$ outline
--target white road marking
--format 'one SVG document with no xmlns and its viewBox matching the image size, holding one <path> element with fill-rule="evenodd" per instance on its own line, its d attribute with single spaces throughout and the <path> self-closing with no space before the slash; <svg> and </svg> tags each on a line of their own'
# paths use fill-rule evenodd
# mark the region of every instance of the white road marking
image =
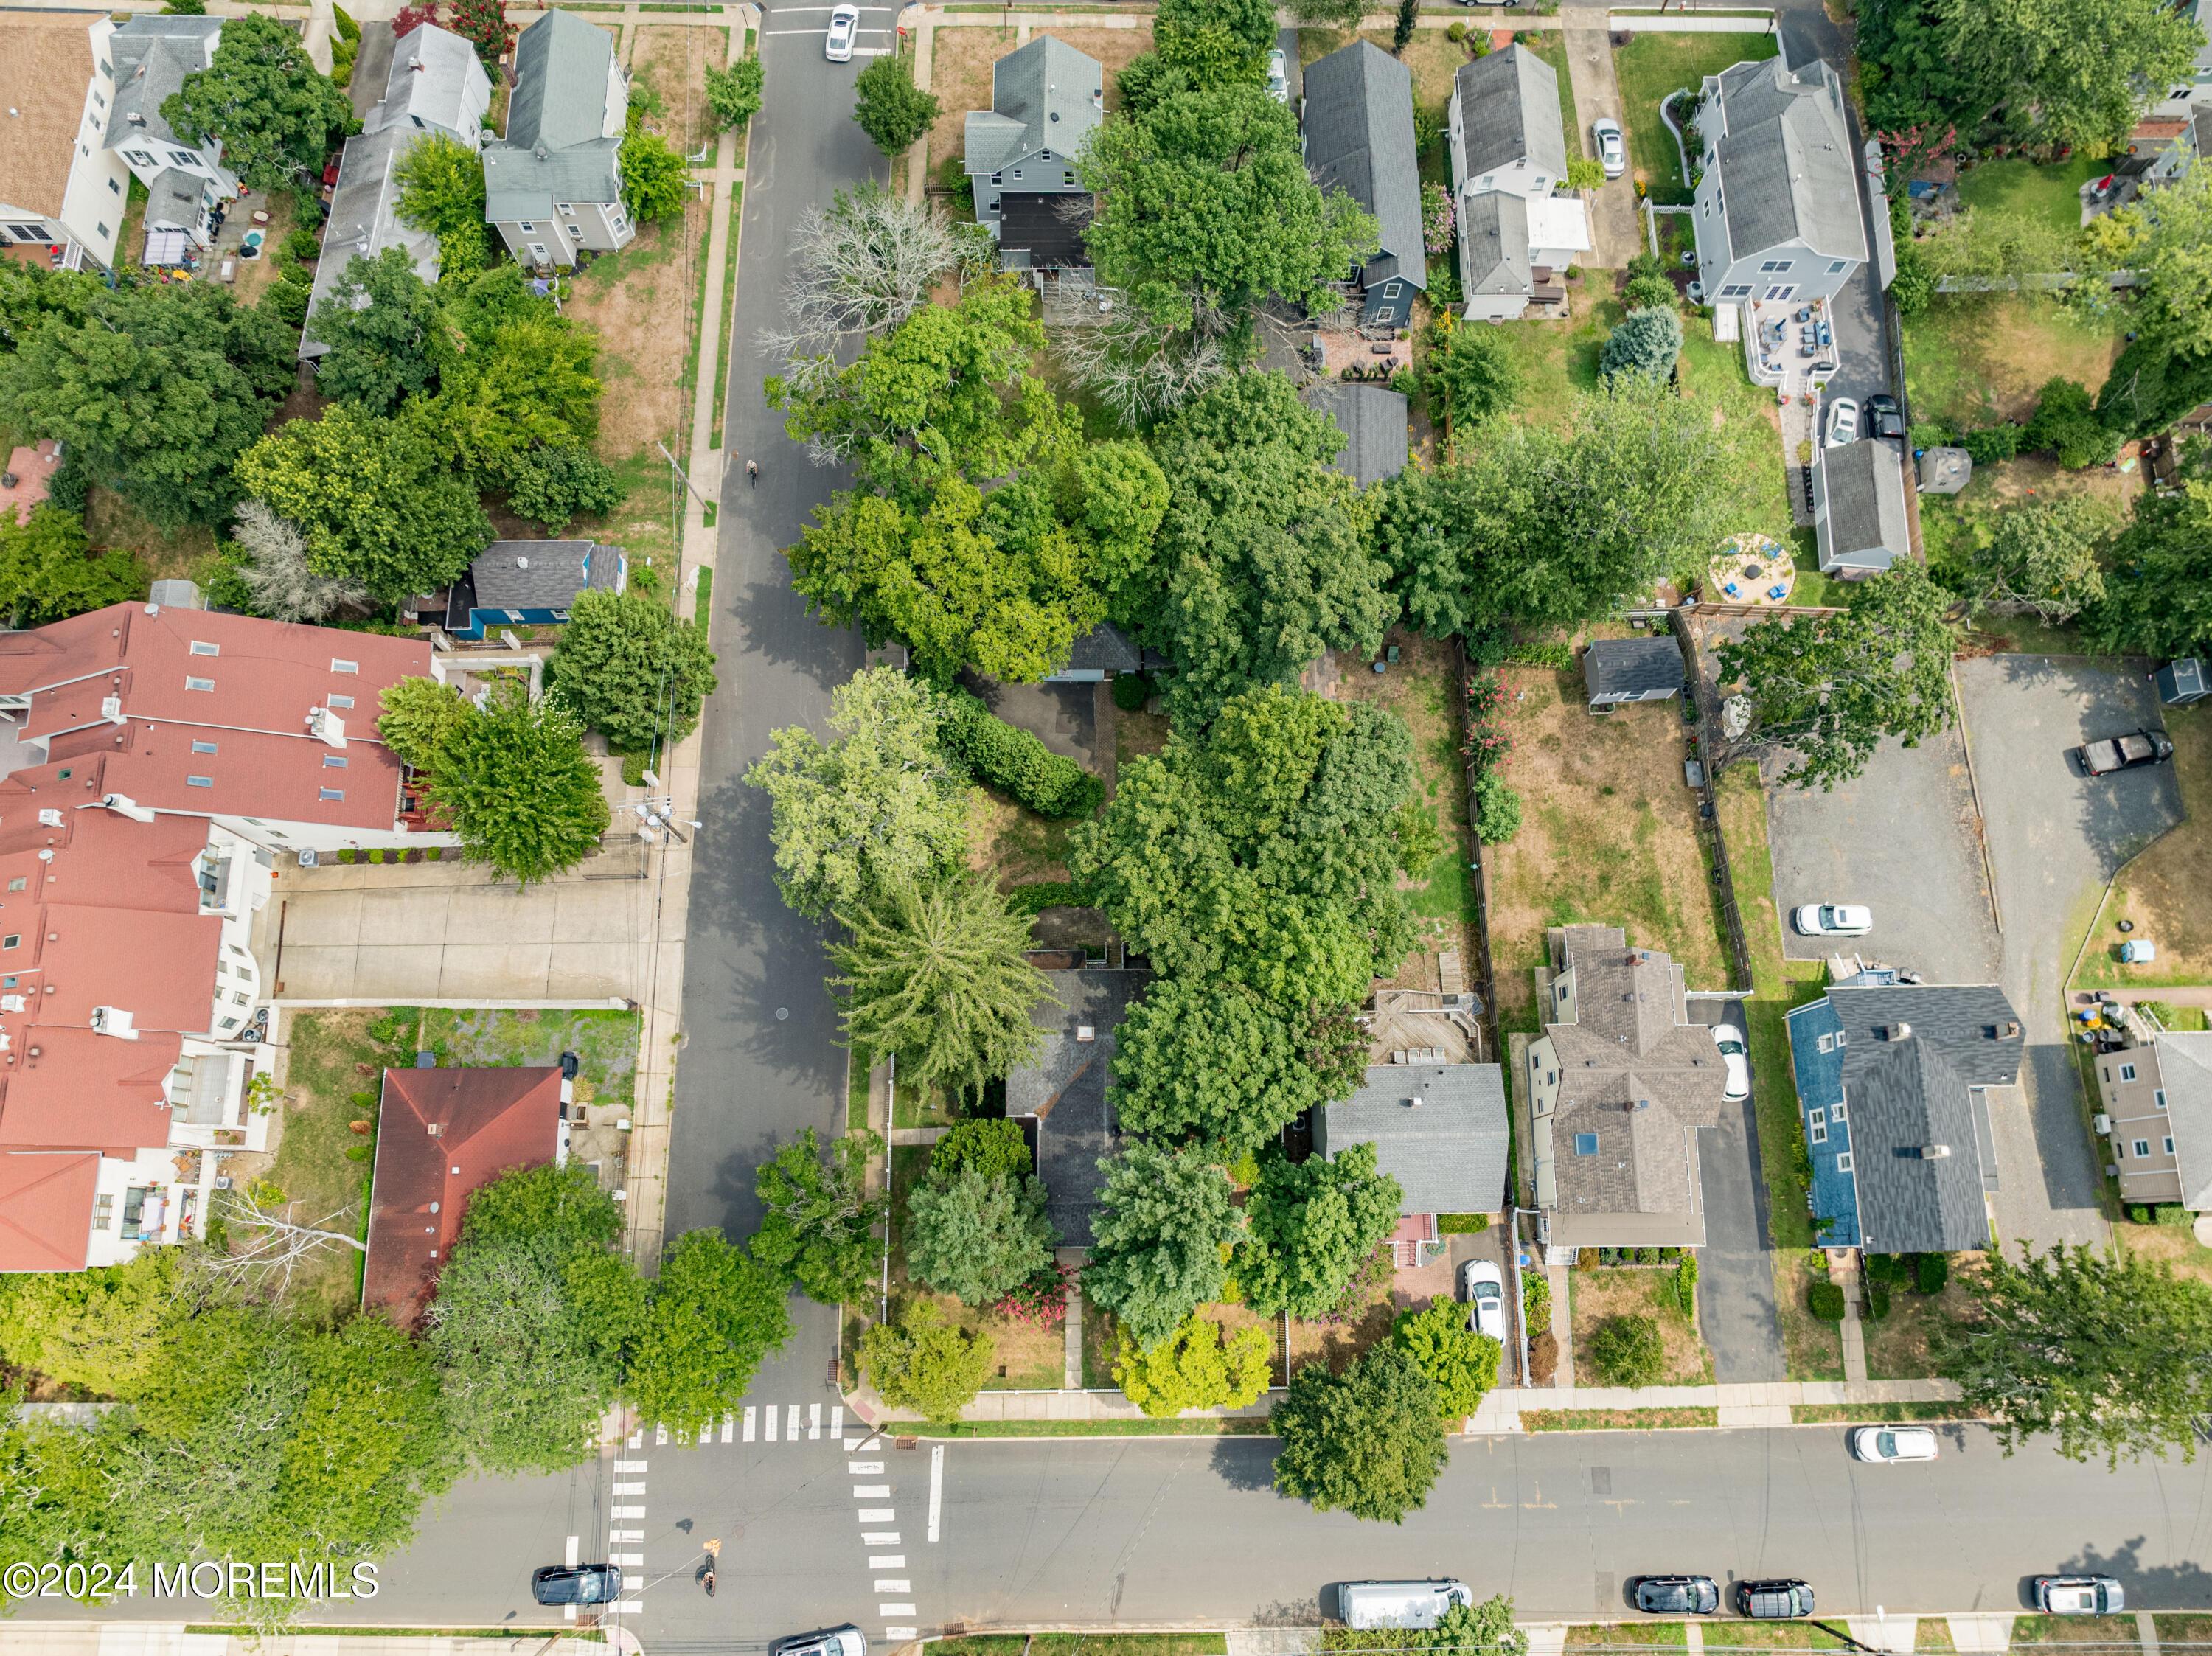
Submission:
<svg viewBox="0 0 2212 1656">
<path fill-rule="evenodd" d="M 887 1532 L 866 1532 L 861 1537 L 865 1546 L 896 1546 L 901 1544 L 901 1537 L 897 1531 Z"/>
<path fill-rule="evenodd" d="M 906 1568 L 906 1559 L 902 1554 L 871 1556 L 867 1561 L 870 1569 L 895 1569 Z"/>
<path fill-rule="evenodd" d="M 864 1523 L 896 1521 L 895 1510 L 890 1508 L 870 1508 L 860 1510 L 858 1513 L 859 1520 Z"/>
<path fill-rule="evenodd" d="M 609 1539 L 611 1544 L 626 1543 L 641 1544 L 645 1538 L 642 1530 L 610 1530 Z"/>
<path fill-rule="evenodd" d="M 638 1553 L 614 1553 L 610 1556 L 609 1562 L 627 1568 L 641 1568 L 644 1562 L 642 1555 Z"/>
<path fill-rule="evenodd" d="M 881 1450 L 881 1441 L 879 1435 L 872 1434 L 858 1443 L 847 1445 L 848 1450 L 856 1450 L 860 1453 L 876 1453 Z"/>
<path fill-rule="evenodd" d="M 817 1403 L 809 1405 L 808 1437 L 809 1441 L 818 1441 L 822 1436 L 823 1419 L 823 1406 Z"/>
<path fill-rule="evenodd" d="M 580 1561 L 580 1538 L 574 1534 L 567 1538 L 565 1553 L 565 1565 L 574 1568 Z"/>
<path fill-rule="evenodd" d="M 879 1614 L 885 1617 L 913 1617 L 918 1613 L 917 1605 L 911 1604 L 886 1604 L 879 1606 Z"/>
<path fill-rule="evenodd" d="M 640 1614 L 644 1607 L 640 1601 L 623 1601 L 609 1604 L 605 1608 L 605 1613 L 620 1614 Z"/>
<path fill-rule="evenodd" d="M 891 1492 L 890 1484 L 871 1484 L 867 1485 L 854 1485 L 853 1491 L 854 1498 L 860 1500 L 888 1498 Z"/>
<path fill-rule="evenodd" d="M 611 1471 L 617 1475 L 643 1473 L 648 1470 L 648 1462 L 645 1460 L 618 1460 L 612 1463 Z"/>
<path fill-rule="evenodd" d="M 912 1591 L 910 1580 L 896 1579 L 878 1579 L 874 1584 L 874 1591 L 879 1593 L 894 1592 L 903 1593 Z"/>
<path fill-rule="evenodd" d="M 619 1520 L 626 1519 L 641 1520 L 647 1516 L 647 1509 L 642 1506 L 616 1506 L 610 1509 L 610 1519 Z"/>
<path fill-rule="evenodd" d="M 643 1447 L 643 1432 L 642 1429 L 632 1434 L 627 1441 L 627 1447 L 634 1449 Z"/>
<path fill-rule="evenodd" d="M 726 1412 L 723 1416 L 720 1429 L 720 1441 L 725 1445 L 732 1442 L 735 1417 L 733 1414 Z"/>
<path fill-rule="evenodd" d="M 766 1441 L 774 1442 L 778 1441 L 779 1421 L 779 1410 L 775 1405 L 769 1405 L 763 1410 L 765 1428 L 764 1437 Z"/>
<path fill-rule="evenodd" d="M 800 1405 L 792 1404 L 788 1407 L 786 1421 L 787 1441 L 799 1441 L 799 1429 Z"/>
<path fill-rule="evenodd" d="M 842 1434 L 842 1405 L 832 1405 L 830 1412 L 829 1432 L 831 1438 L 841 1440 Z"/>
<path fill-rule="evenodd" d="M 848 1475 L 880 1475 L 884 1473 L 886 1463 L 880 1461 L 869 1461 L 855 1460 L 848 1462 Z"/>
<path fill-rule="evenodd" d="M 933 1544 L 939 1541 L 943 1472 L 946 1447 L 940 1444 L 933 1447 L 931 1465 L 927 1540 Z"/>
<path fill-rule="evenodd" d="M 643 1495 L 647 1493 L 647 1483 L 640 1482 L 616 1482 L 611 1485 L 611 1493 L 615 1495 Z"/>
<path fill-rule="evenodd" d="M 623 1577 L 623 1591 L 642 1591 L 646 1585 L 642 1574 L 630 1574 L 626 1573 Z"/>
<path fill-rule="evenodd" d="M 756 1441 L 756 1420 L 757 1411 L 755 1406 L 746 1406 L 743 1411 L 742 1433 L 742 1442 L 750 1443 Z"/>
</svg>

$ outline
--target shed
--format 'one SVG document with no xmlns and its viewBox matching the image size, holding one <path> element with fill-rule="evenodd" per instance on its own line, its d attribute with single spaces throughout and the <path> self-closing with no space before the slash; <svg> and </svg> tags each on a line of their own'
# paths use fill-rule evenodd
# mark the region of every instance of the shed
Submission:
<svg viewBox="0 0 2212 1656">
<path fill-rule="evenodd" d="M 1142 656 L 1134 643 L 1111 622 L 1103 622 L 1073 640 L 1068 663 L 1059 670 L 1046 676 L 1042 682 L 1097 682 L 1110 675 L 1140 671 Z"/>
<path fill-rule="evenodd" d="M 2197 658 L 2182 658 L 2170 662 L 2156 672 L 2155 680 L 2161 704 L 2168 706 L 2186 706 L 2201 700 L 2212 692 L 2212 686 L 2209 686 L 2203 660 Z"/>
<path fill-rule="evenodd" d="M 1672 699 L 1681 693 L 1686 676 L 1679 643 L 1670 636 L 1594 640 L 1584 652 L 1583 671 L 1589 702 L 1593 709 L 1625 702 Z"/>
<path fill-rule="evenodd" d="M 443 624 L 457 637 L 481 640 L 492 625 L 565 624 L 576 596 L 585 590 L 625 591 L 628 568 L 623 548 L 573 541 L 501 541 L 493 543 L 449 590 Z"/>
<path fill-rule="evenodd" d="M 1501 1069 L 1497 1064 L 1394 1065 L 1370 1065 L 1364 1085 L 1348 1099 L 1324 1105 L 1314 1120 L 1314 1151 L 1331 1160 L 1352 1144 L 1376 1143 L 1378 1171 L 1397 1179 L 1402 1189 L 1401 1213 L 1408 1216 L 1497 1211 L 1505 1200 L 1510 1140 Z"/>
<path fill-rule="evenodd" d="M 1960 447 L 1939 446 L 1923 451 L 1918 464 L 1918 488 L 1922 493 L 1951 494 L 1961 493 L 1972 476 L 1972 459 L 1967 451 Z"/>
<path fill-rule="evenodd" d="M 1334 469 L 1364 487 L 1402 472 L 1408 457 L 1407 400 L 1402 393 L 1381 386 L 1318 380 L 1301 394 L 1309 407 L 1331 416 L 1346 440 L 1331 464 Z"/>
</svg>

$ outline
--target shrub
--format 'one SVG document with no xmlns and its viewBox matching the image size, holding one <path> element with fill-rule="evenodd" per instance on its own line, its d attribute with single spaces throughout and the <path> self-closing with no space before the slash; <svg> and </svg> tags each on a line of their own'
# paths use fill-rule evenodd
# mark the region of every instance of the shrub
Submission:
<svg viewBox="0 0 2212 1656">
<path fill-rule="evenodd" d="M 1547 1330 L 1532 1336 L 1529 1344 L 1529 1363 L 1532 1380 L 1540 1385 L 1551 1383 L 1556 1374 L 1559 1354 L 1558 1343 L 1555 1336 Z"/>
<path fill-rule="evenodd" d="M 1491 1222 L 1488 1214 L 1464 1213 L 1461 1214 L 1441 1214 L 1437 1216 L 1437 1228 L 1440 1234 L 1478 1234 L 1487 1229 Z"/>
<path fill-rule="evenodd" d="M 1017 885 L 1006 894 L 1006 905 L 1010 913 L 1036 915 L 1045 908 L 1058 906 L 1083 906 L 1082 894 L 1075 885 L 1067 882 L 1039 882 Z"/>
<path fill-rule="evenodd" d="M 1683 337 L 1678 312 L 1670 306 L 1632 310 L 1609 334 L 1601 353 L 1600 373 L 1608 379 L 1623 373 L 1634 373 L 1664 380 L 1673 373 L 1681 353 Z"/>
<path fill-rule="evenodd" d="M 1030 1172 L 1030 1155 L 1023 1132 L 1018 1123 L 1006 1119 L 972 1119 L 957 1121 L 933 1148 L 929 1164 L 930 1177 L 945 1181 L 963 1170 L 974 1170 L 988 1180 L 1004 1175 L 1020 1176 Z"/>
<path fill-rule="evenodd" d="M 313 262 L 319 257 L 321 244 L 313 233 L 303 227 L 297 227 L 289 233 L 283 241 L 281 251 L 284 258 L 303 263 Z"/>
<path fill-rule="evenodd" d="M 709 108 L 717 127 L 721 130 L 743 130 L 762 107 L 765 69 L 762 59 L 754 55 L 725 69 L 709 67 L 704 73 L 705 88 Z"/>
<path fill-rule="evenodd" d="M 1950 446 L 1954 443 L 1955 433 L 1948 423 L 1938 420 L 1915 420 L 1910 428 L 1910 445 L 1916 450 Z"/>
<path fill-rule="evenodd" d="M 1663 1263 L 1673 1264 L 1683 1258 L 1683 1250 L 1678 1247 L 1668 1246 L 1661 1247 L 1659 1251 L 1660 1260 Z"/>
<path fill-rule="evenodd" d="M 1812 1315 L 1819 1319 L 1839 1324 L 1845 1315 L 1845 1301 L 1843 1289 L 1836 1283 L 1825 1282 L 1814 1284 L 1808 1293 L 1808 1307 Z"/>
<path fill-rule="evenodd" d="M 978 780 L 1012 797 L 1040 815 L 1054 819 L 1093 816 L 1103 801 L 1103 783 L 1070 758 L 1051 753 L 1036 736 L 997 719 L 981 701 L 967 692 L 955 690 L 949 698 L 951 712 L 942 730 L 945 747 L 968 764 Z"/>
<path fill-rule="evenodd" d="M 2193 1225 L 2196 1216 L 2191 1210 L 2178 1204 L 2159 1206 L 2155 1210 L 2155 1223 L 2165 1226 L 2188 1227 Z"/>
<path fill-rule="evenodd" d="M 1547 1329 L 1550 1324 L 1552 1302 L 1548 1277 L 1542 1274 L 1532 1272 L 1524 1275 L 1522 1280 L 1524 1325 L 1530 1331 Z"/>
<path fill-rule="evenodd" d="M 1598 1250 L 1599 1263 L 1607 1266 L 1613 1266 L 1620 1263 L 1620 1249 L 1610 1247 L 1601 1247 Z"/>
<path fill-rule="evenodd" d="M 1673 1276 L 1672 1287 L 1675 1300 L 1685 1316 L 1694 1320 L 1696 1313 L 1695 1293 L 1700 1269 L 1693 1254 L 1684 1254 L 1677 1260 Z"/>
<path fill-rule="evenodd" d="M 1911 1264 L 1910 1256 L 1895 1254 L 1869 1254 L 1865 1259 L 1865 1275 L 1869 1282 L 1894 1283 L 1905 1280 Z"/>
<path fill-rule="evenodd" d="M 1485 845 L 1499 845 L 1513 840 L 1522 824 L 1523 815 L 1522 796 L 1494 772 L 1486 772 L 1478 776 L 1474 784 L 1477 808 L 1475 828 L 1478 839 Z"/>
<path fill-rule="evenodd" d="M 1600 1250 L 1591 1247 L 1583 1247 L 1577 1250 L 1574 1268 L 1578 1271 L 1588 1271 L 1595 1270 L 1600 1262 Z"/>
<path fill-rule="evenodd" d="M 2148 1224 L 2154 1222 L 2154 1209 L 2148 1204 L 2130 1204 L 2126 1210 L 2128 1216 L 2131 1222 L 2141 1224 Z"/>
<path fill-rule="evenodd" d="M 1657 1323 L 1648 1316 L 1633 1315 L 1613 1318 L 1599 1330 L 1591 1343 L 1590 1356 L 1599 1374 L 1607 1383 L 1620 1386 L 1638 1387 L 1659 1384 L 1666 1374 L 1664 1340 Z"/>
<path fill-rule="evenodd" d="M 1515 642 L 1509 648 L 1504 658 L 1505 664 L 1510 664 L 1567 670 L 1576 665 L 1573 649 L 1562 640 L 1542 641 Z"/>
<path fill-rule="evenodd" d="M 2019 440 L 2023 450 L 2053 452 L 2062 467 L 2076 470 L 2106 462 L 2115 458 L 2124 434 L 2106 429 L 2093 411 L 2091 392 L 2077 383 L 2056 376 L 2041 387 L 2038 409 Z"/>
<path fill-rule="evenodd" d="M 1635 1250 L 1635 1263 L 1639 1265 L 1653 1265 L 1658 1264 L 1658 1249 L 1655 1247 L 1641 1247 Z"/>
<path fill-rule="evenodd" d="M 2021 429 L 2008 423 L 1975 429 L 1964 434 L 1960 443 L 1977 466 L 1996 464 L 2012 458 L 2018 451 L 2021 437 Z"/>
<path fill-rule="evenodd" d="M 1863 1310 L 1866 1319 L 1870 1322 L 1879 1321 L 1886 1318 L 1890 1310 L 1892 1289 L 1887 1283 L 1870 1283 L 1867 1284 Z"/>
<path fill-rule="evenodd" d="M 1915 1280 L 1917 1290 L 1923 1295 L 1935 1295 L 1942 1291 L 1948 1282 L 1949 1271 L 1948 1255 L 1939 1253 L 1922 1253 L 1917 1258 Z"/>
<path fill-rule="evenodd" d="M 1141 673 L 1120 673 L 1113 680 L 1112 696 L 1115 706 L 1122 712 L 1141 711 L 1155 692 L 1155 687 L 1149 676 Z"/>
<path fill-rule="evenodd" d="M 1468 29 L 1464 22 L 1455 21 L 1448 26 L 1446 32 L 1447 39 L 1454 44 L 1460 44 L 1465 41 Z"/>
</svg>

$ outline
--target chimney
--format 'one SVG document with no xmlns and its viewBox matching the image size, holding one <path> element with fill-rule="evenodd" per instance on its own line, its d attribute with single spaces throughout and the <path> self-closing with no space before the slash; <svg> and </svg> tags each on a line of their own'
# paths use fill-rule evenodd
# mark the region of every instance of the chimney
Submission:
<svg viewBox="0 0 2212 1656">
<path fill-rule="evenodd" d="M 1418 1109 L 1423 1107 L 1425 1101 L 1423 1096 L 1416 1095 L 1407 1100 L 1407 1105 L 1409 1108 Z"/>
<path fill-rule="evenodd" d="M 441 1137 L 441 1124 L 433 1123 L 427 1125 L 428 1135 L 434 1138 Z"/>
<path fill-rule="evenodd" d="M 1951 1147 L 1944 1144 L 1929 1144 L 1920 1147 L 1919 1155 L 1922 1160 L 1948 1159 L 1953 1153 Z"/>
<path fill-rule="evenodd" d="M 1900 1021 L 1887 1026 L 1881 1033 L 1883 1040 L 1892 1042 L 1901 1041 L 1910 1037 L 1912 1027 L 1907 1022 Z"/>
<path fill-rule="evenodd" d="M 140 806 L 130 797 L 117 792 L 103 796 L 100 803 L 104 807 L 137 822 L 150 822 L 155 819 L 155 814 L 152 810 Z"/>
</svg>

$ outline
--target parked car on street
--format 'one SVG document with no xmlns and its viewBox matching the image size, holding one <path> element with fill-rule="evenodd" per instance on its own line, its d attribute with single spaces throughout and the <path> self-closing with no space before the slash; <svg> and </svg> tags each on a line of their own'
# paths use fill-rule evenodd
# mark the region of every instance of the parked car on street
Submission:
<svg viewBox="0 0 2212 1656">
<path fill-rule="evenodd" d="M 1620 124 L 1609 118 L 1601 118 L 1593 122 L 1591 130 L 1596 153 L 1607 179 L 1619 178 L 1625 173 L 1626 162 L 1624 135 Z"/>
<path fill-rule="evenodd" d="M 1492 1338 L 1502 1345 L 1506 1338 L 1504 1307 L 1503 1273 L 1497 1262 L 1474 1259 L 1462 1266 L 1461 1281 L 1462 1298 L 1470 1305 L 1469 1330 Z"/>
<path fill-rule="evenodd" d="M 1747 1049 L 1742 1032 L 1731 1023 L 1712 1027 L 1712 1034 L 1723 1061 L 1725 1071 L 1724 1099 L 1729 1101 L 1741 1101 L 1750 1097 L 1750 1080 Z"/>
<path fill-rule="evenodd" d="M 1832 904 L 1803 905 L 1794 911 L 1793 920 L 1797 931 L 1804 936 L 1863 936 L 1873 928 L 1872 909 L 1865 906 Z"/>
<path fill-rule="evenodd" d="M 860 11 L 856 5 L 841 3 L 833 9 L 825 41 L 825 57 L 831 62 L 843 63 L 851 61 L 860 21 Z"/>
<path fill-rule="evenodd" d="M 1465 1583 L 1444 1577 L 1410 1580 L 1344 1582 L 1338 1588 L 1340 1619 L 1356 1630 L 1385 1627 L 1432 1629 L 1452 1604 L 1473 1605 L 1472 1591 Z"/>
<path fill-rule="evenodd" d="M 2075 750 L 2087 776 L 2096 777 L 2123 770 L 2167 762 L 2175 752 L 2172 743 L 2162 731 L 2140 731 L 2111 738 L 2087 743 Z"/>
<path fill-rule="evenodd" d="M 1903 440 L 1909 435 L 1900 405 L 1896 397 L 1887 393 L 1879 393 L 1868 397 L 1865 406 L 1866 422 L 1869 435 L 1879 438 Z"/>
<path fill-rule="evenodd" d="M 1634 1600 L 1638 1610 L 1655 1614 L 1712 1614 L 1719 1609 L 1720 1592 L 1713 1578 L 1699 1575 L 1642 1576 L 1634 1584 Z"/>
<path fill-rule="evenodd" d="M 1875 1465 L 1901 1461 L 1931 1461 L 1938 1458 L 1938 1441 L 1935 1431 L 1926 1427 L 1866 1427 L 1855 1429 L 1850 1437 L 1851 1451 L 1856 1459 Z"/>
<path fill-rule="evenodd" d="M 534 1601 L 540 1605 L 588 1605 L 609 1603 L 619 1596 L 623 1587 L 622 1570 L 610 1563 L 542 1567 L 532 1574 L 532 1585 Z"/>
<path fill-rule="evenodd" d="M 1808 1583 L 1793 1578 L 1739 1581 L 1735 1586 L 1735 1601 L 1741 1615 L 1752 1619 L 1789 1619 L 1812 1616 L 1814 1611 L 1814 1595 Z"/>
<path fill-rule="evenodd" d="M 2054 1615 L 2103 1615 L 2120 1612 L 2125 1608 L 2124 1592 L 2119 1580 L 2107 1575 L 2055 1575 L 2034 1577 L 2033 1582 L 2036 1603 L 2045 1613 Z"/>
<path fill-rule="evenodd" d="M 1285 55 L 1280 47 L 1272 50 L 1268 59 L 1267 85 L 1268 95 L 1278 102 L 1288 104 L 1290 98 L 1287 79 Z"/>
<path fill-rule="evenodd" d="M 1831 404 L 1826 440 L 1827 447 L 1842 447 L 1857 440 L 1859 428 L 1859 406 L 1850 398 L 1838 398 Z"/>
</svg>

